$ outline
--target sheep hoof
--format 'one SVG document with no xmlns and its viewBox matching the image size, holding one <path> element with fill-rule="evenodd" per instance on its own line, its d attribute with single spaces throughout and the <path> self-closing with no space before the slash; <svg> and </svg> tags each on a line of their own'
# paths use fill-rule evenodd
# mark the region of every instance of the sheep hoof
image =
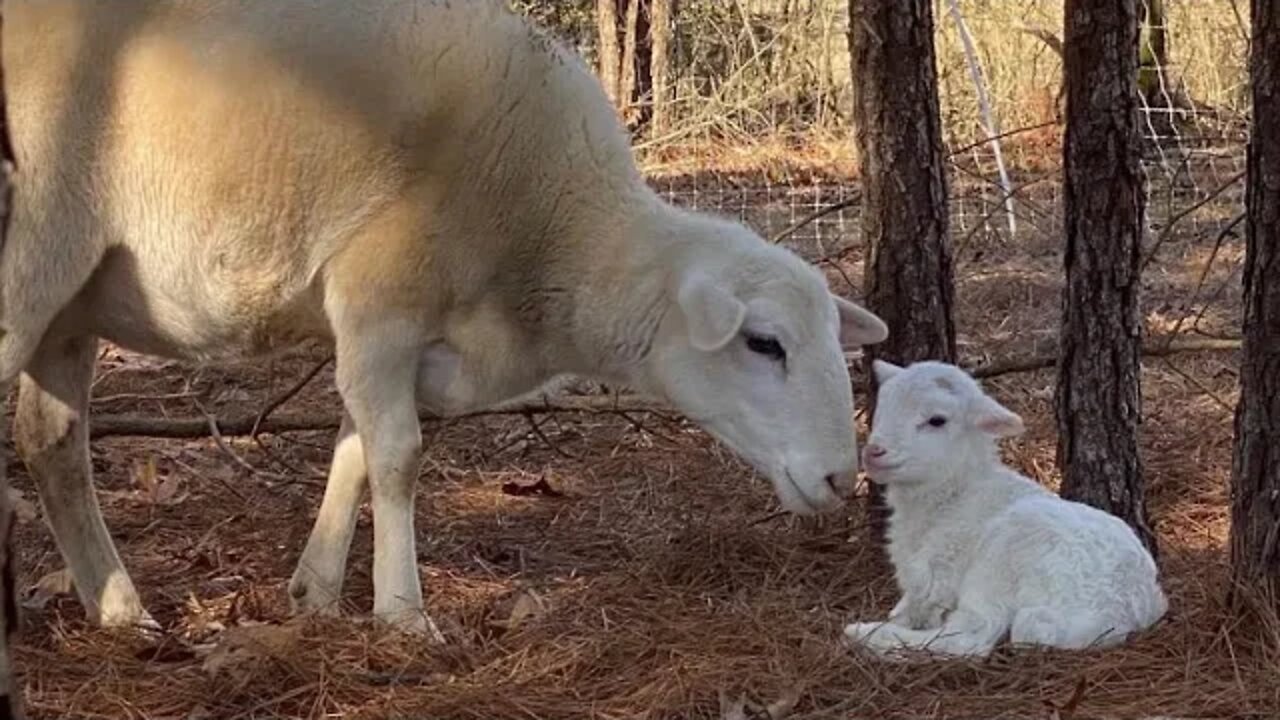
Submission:
<svg viewBox="0 0 1280 720">
<path fill-rule="evenodd" d="M 430 645 L 442 646 L 447 644 L 446 638 L 432 618 L 424 611 L 420 609 L 406 608 L 400 610 L 378 614 L 377 619 L 392 626 L 397 629 L 408 634 L 424 637 Z"/>
</svg>

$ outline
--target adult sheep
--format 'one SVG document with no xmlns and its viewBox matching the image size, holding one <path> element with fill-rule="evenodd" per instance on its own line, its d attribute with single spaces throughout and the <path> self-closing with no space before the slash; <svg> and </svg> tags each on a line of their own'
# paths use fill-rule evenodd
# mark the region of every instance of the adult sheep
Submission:
<svg viewBox="0 0 1280 720">
<path fill-rule="evenodd" d="M 329 608 L 338 596 L 364 482 L 369 479 L 374 519 L 374 615 L 428 630 L 415 558 L 413 498 L 421 441 L 414 399 L 441 415 L 471 411 L 532 391 L 556 375 L 571 374 L 631 385 L 670 403 L 769 476 L 783 506 L 800 514 L 835 508 L 851 488 L 857 465 L 851 388 L 841 349 L 881 341 L 887 329 L 874 314 L 832 295 L 819 271 L 734 222 L 675 209 L 649 190 L 635 165 L 627 137 L 594 76 L 571 54 L 494 0 L 291 0 L 6 0 L 2 59 L 17 165 L 12 227 L 0 261 L 0 384 L 21 376 L 15 443 L 36 484 L 53 533 L 90 619 L 107 626 L 150 621 L 104 525 L 91 485 L 87 432 L 88 396 L 99 337 L 144 353 L 203 362 L 251 358 L 315 337 L 332 341 L 345 413 L 320 510 L 289 587 L 297 610 Z"/>
</svg>

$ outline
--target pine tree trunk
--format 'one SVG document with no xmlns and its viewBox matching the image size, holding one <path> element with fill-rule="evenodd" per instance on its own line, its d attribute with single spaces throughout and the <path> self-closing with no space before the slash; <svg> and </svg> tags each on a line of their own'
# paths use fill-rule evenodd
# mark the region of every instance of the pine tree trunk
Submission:
<svg viewBox="0 0 1280 720">
<path fill-rule="evenodd" d="M 623 113 L 624 119 L 629 123 L 633 121 L 636 80 L 637 35 L 639 16 L 639 0 L 623 0 L 626 5 L 622 52 L 617 106 Z"/>
<path fill-rule="evenodd" d="M 932 0 L 849 0 L 850 44 L 856 142 L 859 156 L 864 203 L 862 234 L 867 253 L 866 305 L 887 322 L 891 332 L 884 343 L 866 348 L 867 369 L 875 356 L 900 364 L 926 359 L 955 361 L 954 293 L 951 244 L 948 235 L 947 187 L 943 167 L 941 126 L 935 64 Z M 872 486 L 871 527 L 876 539 L 883 539 L 885 512 L 879 488 Z M 869 372 L 872 391 L 866 400 L 869 418 L 874 416 L 875 377 Z"/>
<path fill-rule="evenodd" d="M 651 64 L 652 86 L 652 106 L 651 137 L 660 137 L 668 131 L 670 126 L 671 77 L 670 70 L 673 27 L 677 10 L 675 0 L 651 0 L 651 43 L 652 55 Z"/>
<path fill-rule="evenodd" d="M 1154 553 L 1155 537 L 1147 522 L 1138 435 L 1141 420 L 1140 361 L 1139 267 L 1145 196 L 1139 161 L 1141 140 L 1136 86 L 1139 26 L 1137 0 L 1067 0 L 1064 51 L 1064 72 L 1067 91 L 1067 123 L 1065 137 L 1065 285 L 1055 405 L 1059 436 L 1056 458 L 1063 473 L 1061 495 L 1105 510 L 1127 521 Z"/>
<path fill-rule="evenodd" d="M 1235 449 L 1232 478 L 1231 560 L 1237 578 L 1268 595 L 1274 601 L 1280 592 L 1280 496 L 1280 12 L 1274 0 L 1252 0 L 1251 82 L 1254 119 L 1249 147 L 1244 284 L 1244 336 L 1240 396 L 1235 415 Z"/>
<path fill-rule="evenodd" d="M 617 109 L 622 104 L 620 83 L 621 59 L 621 49 L 618 36 L 619 20 L 617 4 L 618 0 L 597 0 L 597 71 L 601 82 L 608 96 Z"/>
</svg>

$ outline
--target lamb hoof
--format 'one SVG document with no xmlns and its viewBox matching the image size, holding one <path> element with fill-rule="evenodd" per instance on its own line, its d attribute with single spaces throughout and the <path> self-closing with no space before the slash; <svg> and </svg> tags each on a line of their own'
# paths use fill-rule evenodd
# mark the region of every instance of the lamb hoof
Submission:
<svg viewBox="0 0 1280 720">
<path fill-rule="evenodd" d="M 870 636 L 883 624 L 874 622 L 859 622 L 847 625 L 844 630 L 844 641 L 847 646 L 865 646 Z"/>
</svg>

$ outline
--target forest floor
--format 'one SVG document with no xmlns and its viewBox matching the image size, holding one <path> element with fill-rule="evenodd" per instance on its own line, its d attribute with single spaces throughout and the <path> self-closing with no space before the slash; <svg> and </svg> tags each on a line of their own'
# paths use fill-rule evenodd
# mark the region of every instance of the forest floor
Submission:
<svg viewBox="0 0 1280 720">
<path fill-rule="evenodd" d="M 8 451 L 14 488 L 26 498 L 17 532 L 25 610 L 17 658 L 33 718 L 764 718 L 752 708 L 773 704 L 774 718 L 1135 718 L 1147 716 L 1258 718 L 1280 716 L 1280 624 L 1237 616 L 1227 608 L 1228 483 L 1239 352 L 1221 349 L 1150 358 L 1145 362 L 1142 445 L 1149 498 L 1171 610 L 1158 626 L 1119 649 L 1071 653 L 999 650 L 987 660 L 911 666 L 879 663 L 842 649 L 839 630 L 851 619 L 882 618 L 897 599 L 891 575 L 867 533 L 865 493 L 836 516 L 807 520 L 779 515 L 769 484 L 677 415 L 651 411 L 492 416 L 425 424 L 417 513 L 420 567 L 430 612 L 449 639 L 441 648 L 366 623 L 371 603 L 371 515 L 362 508 L 347 576 L 344 620 L 289 620 L 286 585 L 320 501 L 333 430 L 263 433 L 258 440 L 100 436 L 92 445 L 98 497 L 127 567 L 166 636 L 159 642 L 87 627 L 38 508 L 30 478 Z M 958 322 L 963 360 L 972 367 L 1053 357 L 1061 283 L 1060 242 L 1051 227 L 1011 242 L 988 232 L 966 237 L 957 254 Z M 251 416 L 325 356 L 313 347 L 274 361 L 213 368 L 158 361 L 104 346 L 93 407 L 97 421 L 128 415 L 157 419 Z M 1189 217 L 1172 233 L 1145 274 L 1144 315 L 1152 339 L 1177 330 L 1186 339 L 1238 336 L 1242 224 L 1223 241 L 1198 297 L 1192 297 L 1230 207 Z M 1026 418 L 1028 432 L 1004 447 L 1009 463 L 1052 488 L 1056 486 L 1052 369 L 1000 373 L 984 381 L 990 392 Z M 833 246 L 796 241 L 797 250 L 825 264 L 835 290 L 853 296 L 844 279 L 861 282 L 861 240 L 852 233 Z M 339 408 L 329 366 L 272 416 L 336 424 Z M 854 367 L 860 407 L 865 396 L 861 367 Z"/>
</svg>

